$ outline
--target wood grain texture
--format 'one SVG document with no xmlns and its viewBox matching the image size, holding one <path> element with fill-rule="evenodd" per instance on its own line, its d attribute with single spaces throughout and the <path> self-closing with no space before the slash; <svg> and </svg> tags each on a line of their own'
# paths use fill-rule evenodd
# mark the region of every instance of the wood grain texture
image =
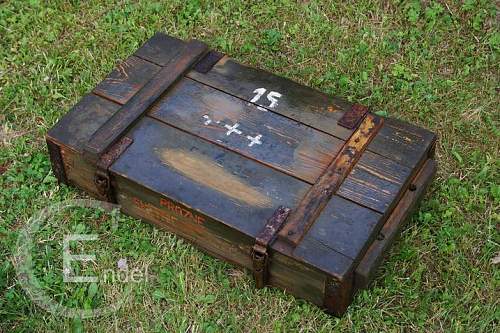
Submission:
<svg viewBox="0 0 500 333">
<path fill-rule="evenodd" d="M 145 117 L 128 136 L 133 139 L 133 143 L 110 168 L 111 174 L 117 174 L 207 215 L 229 225 L 238 230 L 254 237 L 260 232 L 266 221 L 279 206 L 295 206 L 308 189 L 310 185 L 218 146 L 209 143 L 151 118 Z M 200 171 L 186 166 L 192 163 L 196 159 L 195 165 Z M 259 193 L 259 198 L 252 198 L 248 193 Z M 223 188 L 234 186 L 238 181 L 238 190 Z M 181 159 L 176 162 L 170 162 L 176 159 Z"/>
<path fill-rule="evenodd" d="M 345 111 L 351 108 L 351 104 L 339 98 L 331 97 L 292 81 L 261 70 L 242 65 L 229 58 L 224 58 L 206 74 L 190 71 L 187 76 L 198 81 L 228 93 L 249 102 L 255 97 L 254 89 L 265 88 L 267 93 L 273 91 L 282 95 L 278 100 L 276 107 L 270 107 L 270 102 L 265 95 L 253 103 L 259 106 L 266 108 L 282 115 L 336 136 L 342 139 L 347 139 L 353 131 L 337 125 L 337 122 L 342 116 Z"/>
<path fill-rule="evenodd" d="M 156 103 L 148 113 L 152 117 L 217 144 L 263 163 L 309 183 L 314 183 L 341 148 L 343 141 L 271 112 L 260 110 L 254 105 L 189 79 L 183 79 L 170 92 Z M 252 144 L 249 137 L 254 138 L 260 135 L 258 144 Z"/>
<path fill-rule="evenodd" d="M 366 150 L 350 174 L 346 178 L 340 187 L 337 193 L 341 196 L 381 213 L 385 213 L 390 209 L 393 202 L 404 188 L 412 170 L 397 163 L 392 160 L 370 152 Z"/>
<path fill-rule="evenodd" d="M 66 146 L 77 151 L 81 152 L 85 143 L 89 140 L 96 130 L 100 127 L 119 110 L 120 105 L 93 94 L 88 94 L 83 97 L 67 114 L 63 116 L 53 128 L 47 133 L 47 137 L 54 141 L 59 142 L 62 146 Z"/>
<path fill-rule="evenodd" d="M 412 181 L 412 189 L 407 190 L 381 229 L 378 237 L 373 241 L 360 262 L 355 271 L 355 283 L 356 289 L 367 288 L 372 280 L 385 254 L 401 231 L 409 217 L 423 196 L 431 182 L 436 172 L 436 163 L 433 159 L 428 159 L 420 171 Z"/>
<path fill-rule="evenodd" d="M 393 160 L 398 163 L 411 169 L 418 167 L 427 156 L 436 141 L 436 135 L 428 130 L 424 129 L 400 120 L 388 118 L 376 138 L 369 145 L 368 150 Z"/>
<path fill-rule="evenodd" d="M 160 66 L 165 66 L 169 64 L 178 54 L 182 49 L 185 45 L 187 43 L 183 41 L 174 37 L 169 36 L 159 32 L 157 32 L 140 47 L 134 54 L 135 56 L 146 60 Z"/>
<path fill-rule="evenodd" d="M 117 66 L 107 77 L 94 88 L 93 92 L 98 95 L 120 104 L 122 105 L 126 103 L 159 71 L 161 67 L 150 62 L 146 61 L 134 56 L 131 56 L 119 64 Z"/>
<path fill-rule="evenodd" d="M 166 67 L 164 67 L 136 94 L 116 113 L 102 126 L 97 130 L 87 144 L 84 149 L 86 157 L 91 161 L 97 161 L 98 157 L 104 152 L 124 134 L 166 90 L 180 78 L 203 54 L 207 48 L 206 44 L 196 41 L 190 41 L 185 46 L 180 53 L 178 53 Z"/>
<path fill-rule="evenodd" d="M 297 246 L 328 202 L 333 194 L 336 192 L 361 156 L 369 143 L 377 133 L 383 123 L 383 119 L 369 113 L 362 122 L 359 127 L 346 142 L 338 154 L 315 184 L 307 193 L 296 208 L 292 212 L 286 224 L 279 234 L 280 239 L 285 240 L 293 246 Z"/>
<path fill-rule="evenodd" d="M 344 140 L 351 135 L 352 131 L 336 124 L 346 111 L 352 108 L 352 104 L 340 98 L 332 97 L 310 88 L 305 87 L 294 82 L 272 74 L 240 64 L 229 58 L 225 57 L 206 74 L 191 71 L 186 74 L 191 78 L 249 102 L 255 97 L 254 90 L 258 88 L 265 88 L 266 92 L 275 91 L 282 94 L 276 107 L 270 109 L 268 100 L 263 95 L 255 104 Z M 395 161 L 409 168 L 415 168 L 422 156 L 426 155 L 436 138 L 432 132 L 402 121 L 388 118 L 388 121 L 368 148 L 368 150 Z"/>
</svg>

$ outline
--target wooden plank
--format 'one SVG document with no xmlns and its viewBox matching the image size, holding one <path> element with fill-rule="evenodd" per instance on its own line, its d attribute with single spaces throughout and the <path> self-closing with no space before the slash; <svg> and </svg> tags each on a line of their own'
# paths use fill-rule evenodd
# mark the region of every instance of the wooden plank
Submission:
<svg viewBox="0 0 500 333">
<path fill-rule="evenodd" d="M 185 45 L 186 43 L 183 41 L 174 37 L 168 36 L 162 33 L 158 32 L 148 40 L 147 40 L 145 44 L 138 49 L 134 54 L 136 56 L 156 64 L 160 66 L 165 66 L 169 64 L 171 60 L 175 58 Z"/>
<path fill-rule="evenodd" d="M 326 278 L 326 274 L 318 269 L 306 265 L 295 259 L 278 252 L 274 252 L 271 257 L 270 268 L 269 284 L 282 289 L 298 297 L 309 301 L 320 306 L 322 305 L 324 290 L 324 285 Z"/>
<path fill-rule="evenodd" d="M 328 202 L 333 194 L 336 192 L 344 180 L 363 153 L 367 145 L 373 138 L 383 123 L 383 119 L 370 114 L 368 114 L 358 128 L 344 145 L 339 153 L 321 176 L 314 186 L 309 190 L 300 203 L 289 216 L 287 223 L 279 233 L 280 239 L 285 240 L 293 246 L 297 246 Z"/>
<path fill-rule="evenodd" d="M 341 186 L 337 193 L 341 196 L 381 213 L 386 213 L 392 206 L 392 204 L 407 184 L 407 180 L 411 177 L 412 170 L 397 163 L 392 160 L 370 152 L 366 151 L 365 152 Z"/>
<path fill-rule="evenodd" d="M 206 215 L 228 224 L 242 232 L 255 236 L 259 233 L 266 221 L 279 206 L 294 207 L 310 186 L 308 184 L 258 163 L 150 118 L 146 116 L 128 135 L 134 141 L 110 168 L 110 173 L 120 175 Z"/>
<path fill-rule="evenodd" d="M 47 137 L 52 140 L 57 142 L 62 146 L 67 146 L 77 151 L 82 151 L 83 146 L 90 138 L 95 131 L 100 127 L 119 110 L 120 105 L 93 94 L 88 94 L 83 97 L 67 114 L 63 116 L 53 128 L 48 132 Z"/>
<path fill-rule="evenodd" d="M 372 243 L 357 267 L 355 271 L 355 283 L 356 289 L 367 288 L 373 278 L 384 255 L 390 247 L 395 239 L 400 233 L 407 220 L 426 191 L 436 172 L 436 163 L 433 159 L 428 159 L 421 170 L 412 182 L 413 186 L 407 190 L 389 217 L 380 231 L 378 238 Z"/>
<path fill-rule="evenodd" d="M 293 257 L 297 260 L 301 261 L 326 273 L 340 280 L 345 278 L 353 268 L 353 260 L 350 258 L 334 250 L 309 234 L 307 234 L 300 243 L 293 251 Z"/>
<path fill-rule="evenodd" d="M 343 113 L 351 108 L 351 104 L 339 98 L 328 96 L 320 92 L 279 76 L 257 69 L 242 65 L 227 57 L 223 57 L 207 74 L 191 71 L 185 74 L 191 78 L 249 102 L 277 113 L 345 140 L 351 135 L 352 131 L 336 124 L 341 117 Z M 272 103 L 274 98 L 276 102 Z"/>
<path fill-rule="evenodd" d="M 146 61 L 134 56 L 131 56 L 119 64 L 103 81 L 96 86 L 93 92 L 98 95 L 120 104 L 125 104 L 159 71 L 161 67 L 150 62 Z"/>
<path fill-rule="evenodd" d="M 84 149 L 86 157 L 91 161 L 97 161 L 100 155 L 104 152 L 123 135 L 125 131 L 131 127 L 141 116 L 158 98 L 162 94 L 183 75 L 183 73 L 193 65 L 206 50 L 207 46 L 203 43 L 196 41 L 191 41 L 186 44 L 184 49 L 165 67 L 164 67 L 136 94 L 116 113 L 102 126 L 97 130 L 87 144 Z"/>
<path fill-rule="evenodd" d="M 364 252 L 372 239 L 376 236 L 383 217 L 381 214 L 356 204 L 339 196 L 333 196 L 319 216 L 309 231 L 308 234 L 323 244 L 351 259 L 356 262 L 359 261 L 360 257 Z"/>
<path fill-rule="evenodd" d="M 418 167 L 427 156 L 429 152 L 433 147 L 436 140 L 436 135 L 428 130 L 424 129 L 400 120 L 388 118 L 385 122 L 383 127 L 375 139 L 371 143 L 368 148 L 369 151 L 376 153 L 380 155 L 391 159 L 402 165 L 413 169 Z"/>
<path fill-rule="evenodd" d="M 309 183 L 314 183 L 340 150 L 343 141 L 271 112 L 260 110 L 254 105 L 189 79 L 183 79 L 166 95 L 157 102 L 148 113 L 149 116 L 198 136 L 211 142 L 242 154 Z"/>
</svg>

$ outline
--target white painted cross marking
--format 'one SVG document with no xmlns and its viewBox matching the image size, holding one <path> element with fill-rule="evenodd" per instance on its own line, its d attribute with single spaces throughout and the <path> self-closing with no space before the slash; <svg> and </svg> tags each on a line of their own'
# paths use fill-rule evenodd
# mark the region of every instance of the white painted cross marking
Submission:
<svg viewBox="0 0 500 333">
<path fill-rule="evenodd" d="M 234 132 L 240 135 L 243 133 L 239 130 L 236 129 L 240 126 L 238 125 L 240 124 L 236 123 L 232 126 L 229 126 L 227 123 L 224 127 L 229 130 L 226 133 L 227 137 L 228 136 Z"/>
<path fill-rule="evenodd" d="M 255 144 L 257 144 L 259 145 L 263 143 L 259 140 L 262 138 L 262 135 L 259 134 L 254 137 L 250 136 L 247 136 L 247 139 L 251 141 L 248 145 L 250 147 L 251 147 Z"/>
<path fill-rule="evenodd" d="M 203 118 L 207 120 L 204 122 L 204 125 L 209 125 L 212 121 L 208 115 L 203 115 Z"/>
</svg>

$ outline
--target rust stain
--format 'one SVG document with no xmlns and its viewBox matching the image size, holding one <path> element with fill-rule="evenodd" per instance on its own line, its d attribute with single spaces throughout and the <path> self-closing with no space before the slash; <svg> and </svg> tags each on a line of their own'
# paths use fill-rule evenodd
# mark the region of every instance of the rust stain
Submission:
<svg viewBox="0 0 500 333">
<path fill-rule="evenodd" d="M 157 154 L 163 163 L 176 170 L 194 181 L 219 192 L 232 198 L 252 206 L 265 207 L 271 207 L 272 203 L 269 197 L 261 193 L 258 189 L 251 186 L 241 179 L 227 171 L 220 165 L 205 156 L 198 153 L 176 149 L 158 149 Z"/>
<path fill-rule="evenodd" d="M 333 106 L 328 106 L 327 109 L 327 111 L 331 113 L 339 111 Z"/>
</svg>

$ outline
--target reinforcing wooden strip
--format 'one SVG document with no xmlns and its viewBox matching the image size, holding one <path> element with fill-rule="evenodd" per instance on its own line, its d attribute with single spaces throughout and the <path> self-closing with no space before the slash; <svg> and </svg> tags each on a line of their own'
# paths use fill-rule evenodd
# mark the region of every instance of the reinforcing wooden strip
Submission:
<svg viewBox="0 0 500 333">
<path fill-rule="evenodd" d="M 94 162 L 113 144 L 143 115 L 148 108 L 194 64 L 197 62 L 207 49 L 207 45 L 196 40 L 192 40 L 185 45 L 183 50 L 179 53 L 146 84 L 117 112 L 102 126 L 97 130 L 89 141 L 84 149 L 84 154 L 87 159 Z"/>
<path fill-rule="evenodd" d="M 297 207 L 290 215 L 286 224 L 279 233 L 279 238 L 287 242 L 294 247 L 298 245 L 302 239 L 328 202 L 333 194 L 338 190 L 344 180 L 357 162 L 368 145 L 382 126 L 383 122 L 383 118 L 368 113 L 356 131 L 351 136 L 346 142 L 336 157 L 330 164 L 315 184 L 310 189 L 303 198 Z"/>
</svg>

